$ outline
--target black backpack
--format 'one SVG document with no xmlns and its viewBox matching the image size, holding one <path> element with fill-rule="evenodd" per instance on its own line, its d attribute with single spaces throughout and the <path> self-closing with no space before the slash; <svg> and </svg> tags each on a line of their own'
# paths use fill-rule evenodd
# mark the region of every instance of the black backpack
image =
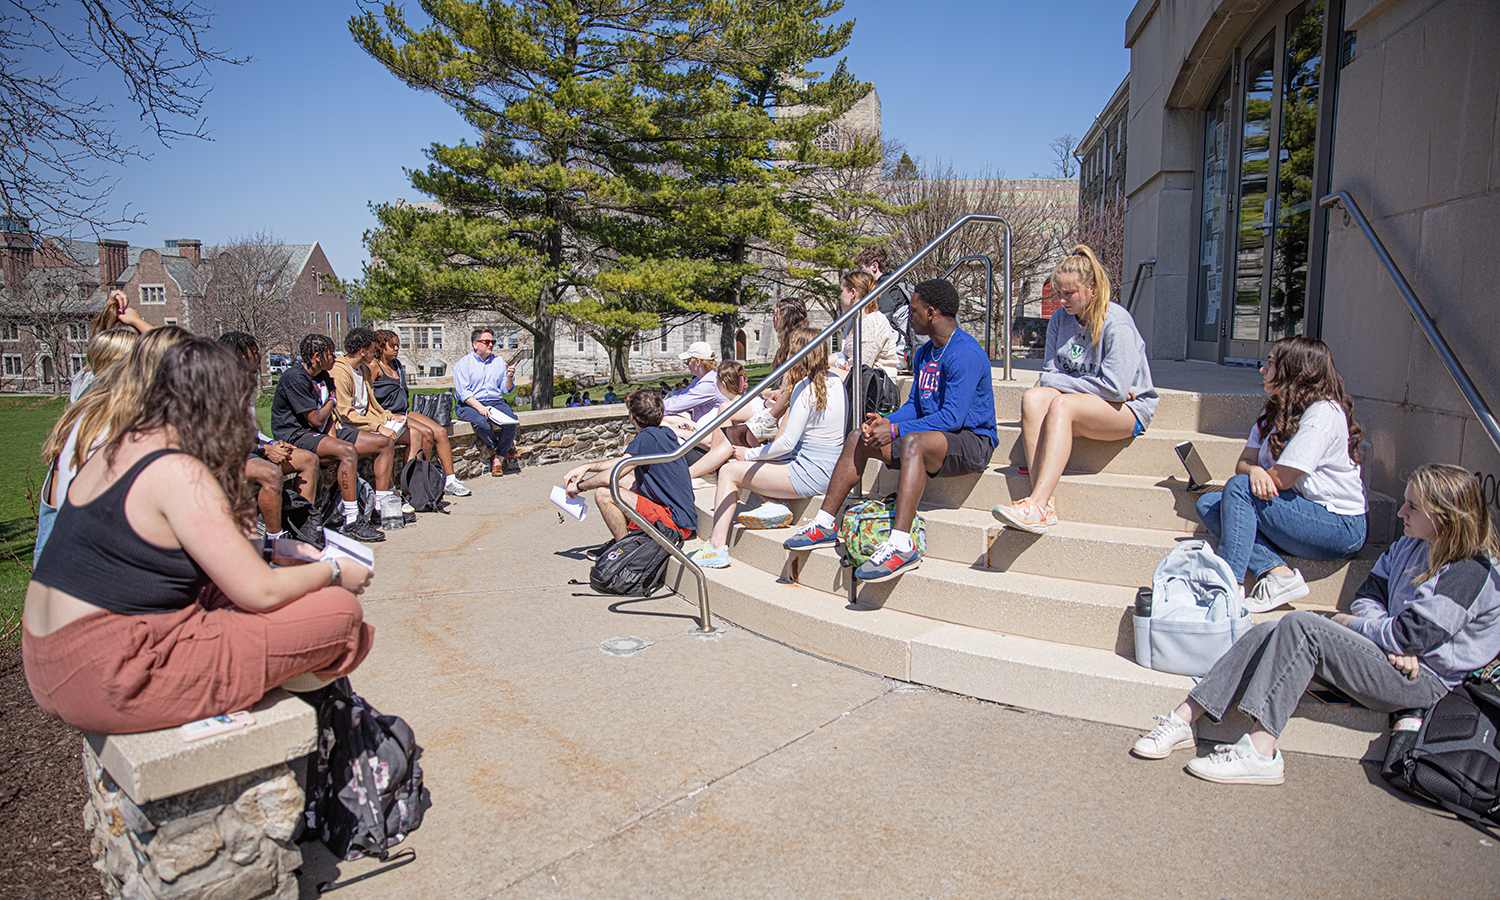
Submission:
<svg viewBox="0 0 1500 900">
<path fill-rule="evenodd" d="M 1500 690 L 1492 681 L 1467 681 L 1454 688 L 1426 713 L 1413 741 L 1411 732 L 1394 732 L 1381 774 L 1392 786 L 1441 806 L 1470 823 L 1492 826 L 1500 825 L 1500 748 L 1495 744 L 1500 727 Z"/>
<path fill-rule="evenodd" d="M 589 579 L 590 586 L 599 593 L 619 595 L 648 596 L 664 583 L 669 553 L 642 531 L 633 531 L 607 545 L 591 569 Z M 676 547 L 682 547 L 682 538 L 679 532 L 651 522 Z"/>
<path fill-rule="evenodd" d="M 896 410 L 900 404 L 899 387 L 883 368 L 861 365 L 860 374 L 864 414 L 888 415 Z M 865 421 L 865 415 L 855 416 L 853 406 L 853 383 L 852 378 L 845 383 L 846 391 L 846 418 L 845 429 L 846 433 Z"/>
<path fill-rule="evenodd" d="M 328 486 L 322 505 L 318 513 L 319 526 L 339 530 L 344 526 L 345 522 L 342 504 L 342 497 L 339 487 L 336 483 Z M 374 509 L 374 491 L 363 478 L 356 478 L 356 491 L 360 517 L 368 521 Z"/>
<path fill-rule="evenodd" d="M 289 487 L 283 487 L 282 506 L 281 512 L 283 529 L 293 538 L 312 544 L 320 549 L 324 546 L 325 540 L 322 532 L 323 524 L 321 513 L 298 492 Z"/>
<path fill-rule="evenodd" d="M 391 848 L 420 826 L 428 799 L 419 762 L 421 751 L 408 724 L 399 717 L 382 715 L 351 690 L 348 678 L 340 678 L 318 691 L 298 695 L 318 709 L 318 745 L 309 762 L 305 819 L 309 833 L 320 839 L 337 859 L 353 860 L 367 855 L 387 860 Z"/>
<path fill-rule="evenodd" d="M 416 512 L 446 512 L 447 503 L 443 499 L 446 478 L 440 467 L 427 459 L 425 453 L 412 453 L 402 469 L 397 480 L 397 485 Z"/>
</svg>

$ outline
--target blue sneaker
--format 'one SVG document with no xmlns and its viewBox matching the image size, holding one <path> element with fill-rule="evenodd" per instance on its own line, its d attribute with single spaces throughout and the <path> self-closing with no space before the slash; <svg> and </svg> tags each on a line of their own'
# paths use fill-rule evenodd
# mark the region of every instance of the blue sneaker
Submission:
<svg viewBox="0 0 1500 900">
<path fill-rule="evenodd" d="M 875 583 L 890 580 L 919 567 L 921 560 L 921 553 L 914 545 L 910 551 L 899 551 L 887 540 L 879 544 L 867 561 L 855 570 L 854 577 L 861 581 Z"/>
<path fill-rule="evenodd" d="M 792 550 L 808 550 L 820 547 L 834 547 L 837 543 L 837 533 L 833 530 L 826 530 L 814 522 L 800 529 L 782 543 L 785 549 Z"/>
</svg>

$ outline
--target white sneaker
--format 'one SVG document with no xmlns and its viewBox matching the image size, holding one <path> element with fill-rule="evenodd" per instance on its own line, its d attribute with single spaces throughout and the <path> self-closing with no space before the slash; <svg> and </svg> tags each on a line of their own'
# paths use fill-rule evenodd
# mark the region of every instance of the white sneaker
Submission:
<svg viewBox="0 0 1500 900">
<path fill-rule="evenodd" d="M 1141 758 L 1154 760 L 1166 758 L 1172 753 L 1181 749 L 1192 749 L 1196 747 L 1196 737 L 1191 725 L 1174 721 L 1170 715 L 1159 715 L 1152 717 L 1159 722 L 1154 728 L 1135 742 L 1131 752 Z"/>
<path fill-rule="evenodd" d="M 454 496 L 463 497 L 471 496 L 472 491 L 465 486 L 461 481 L 454 479 L 445 483 L 444 493 Z"/>
<path fill-rule="evenodd" d="M 756 508 L 740 514 L 737 520 L 741 526 L 747 528 L 779 528 L 789 526 L 794 520 L 793 513 L 786 505 L 774 502 L 766 502 Z"/>
<path fill-rule="evenodd" d="M 1255 752 L 1248 733 L 1235 744 L 1218 745 L 1209 756 L 1189 760 L 1187 767 L 1190 774 L 1208 781 L 1224 784 L 1246 784 L 1279 785 L 1284 782 L 1284 760 L 1279 748 L 1270 760 L 1264 760 Z"/>
<path fill-rule="evenodd" d="M 1246 598 L 1244 606 L 1250 613 L 1264 613 L 1308 595 L 1310 591 L 1300 570 L 1294 569 L 1291 575 L 1276 575 L 1268 574 L 1258 579 Z"/>
</svg>

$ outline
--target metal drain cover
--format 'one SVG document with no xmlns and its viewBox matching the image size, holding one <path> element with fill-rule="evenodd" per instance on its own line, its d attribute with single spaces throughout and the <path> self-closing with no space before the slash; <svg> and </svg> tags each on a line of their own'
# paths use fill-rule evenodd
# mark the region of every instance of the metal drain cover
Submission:
<svg viewBox="0 0 1500 900">
<path fill-rule="evenodd" d="M 618 656 L 630 656 L 650 646 L 651 642 L 639 637 L 630 636 L 610 638 L 600 642 L 599 646 L 601 650 L 607 654 Z"/>
</svg>

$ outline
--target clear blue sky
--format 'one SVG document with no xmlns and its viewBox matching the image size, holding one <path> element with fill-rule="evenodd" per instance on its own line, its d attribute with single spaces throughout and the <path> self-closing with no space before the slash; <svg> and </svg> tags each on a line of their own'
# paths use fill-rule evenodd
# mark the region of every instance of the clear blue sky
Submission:
<svg viewBox="0 0 1500 900">
<path fill-rule="evenodd" d="M 152 159 L 133 162 L 123 171 L 114 197 L 148 222 L 116 236 L 142 246 L 161 246 L 164 239 L 186 237 L 215 244 L 264 229 L 294 244 L 320 241 L 339 276 L 357 277 L 366 258 L 360 236 L 374 224 L 368 202 L 418 198 L 402 171 L 424 165 L 423 147 L 472 136 L 463 121 L 438 99 L 406 88 L 353 44 L 345 23 L 356 7 L 346 0 L 218 2 L 211 43 L 254 58 L 248 66 L 217 68 L 205 109 L 212 141 L 182 141 L 165 148 L 141 138 Z M 847 55 L 854 74 L 875 84 L 882 100 L 884 133 L 905 142 L 913 156 L 942 160 L 968 172 L 985 169 L 1013 176 L 1053 173 L 1050 140 L 1068 131 L 1080 138 L 1129 70 L 1129 53 L 1122 45 L 1130 0 L 1077 0 L 1062 5 L 1022 0 L 848 0 L 842 15 L 858 19 Z"/>
</svg>

